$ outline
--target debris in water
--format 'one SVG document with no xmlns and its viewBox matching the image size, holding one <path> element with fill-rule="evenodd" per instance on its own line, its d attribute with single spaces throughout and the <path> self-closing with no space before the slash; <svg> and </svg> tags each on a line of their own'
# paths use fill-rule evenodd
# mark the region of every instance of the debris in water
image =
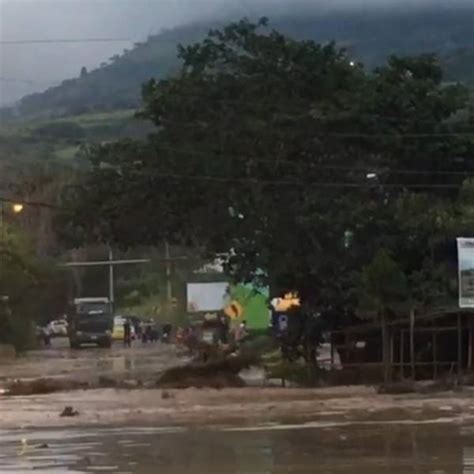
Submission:
<svg viewBox="0 0 474 474">
<path fill-rule="evenodd" d="M 60 415 L 60 417 L 74 417 L 79 415 L 79 412 L 75 410 L 74 409 L 72 406 L 66 406 Z"/>
<path fill-rule="evenodd" d="M 41 378 L 28 381 L 17 380 L 7 385 L 6 395 L 15 396 L 20 396 L 37 395 L 53 393 L 55 392 L 82 389 L 88 388 L 89 384 L 86 382 L 80 382 L 75 380 L 63 379 L 56 379 Z"/>
<path fill-rule="evenodd" d="M 183 366 L 171 368 L 164 372 L 157 383 L 157 387 L 182 389 L 191 387 L 200 388 L 208 387 L 218 389 L 229 387 L 244 387 L 245 383 L 239 375 L 240 370 L 248 368 L 256 363 L 254 357 L 234 356 L 227 356 L 219 360 L 214 360 L 204 363 L 193 363 Z"/>
<path fill-rule="evenodd" d="M 392 395 L 418 393 L 423 394 L 438 393 L 453 390 L 454 386 L 452 382 L 444 380 L 437 380 L 439 381 L 421 382 L 405 381 L 382 385 L 378 389 L 378 394 L 387 394 Z"/>
<path fill-rule="evenodd" d="M 30 445 L 28 444 L 28 440 L 26 438 L 22 438 L 21 441 L 21 445 L 22 447 L 19 453 L 19 455 L 24 455 L 28 452 L 35 449 L 48 449 L 49 447 L 48 443 L 43 443 L 34 445 Z"/>
</svg>

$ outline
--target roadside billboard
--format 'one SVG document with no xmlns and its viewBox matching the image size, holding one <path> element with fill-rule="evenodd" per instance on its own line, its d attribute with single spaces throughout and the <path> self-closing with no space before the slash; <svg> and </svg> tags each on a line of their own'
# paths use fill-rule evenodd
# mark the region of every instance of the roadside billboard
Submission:
<svg viewBox="0 0 474 474">
<path fill-rule="evenodd" d="M 458 256 L 458 274 L 459 296 L 459 308 L 474 308 L 474 238 L 457 238 Z"/>
<path fill-rule="evenodd" d="M 198 312 L 210 312 L 222 310 L 227 303 L 228 299 L 228 282 L 212 282 L 208 283 L 187 283 L 187 311 L 191 313 Z"/>
<path fill-rule="evenodd" d="M 256 288 L 252 285 L 238 284 L 236 285 L 225 282 L 213 282 L 209 283 L 187 283 L 187 309 L 188 313 L 214 313 L 222 310 L 230 319 L 234 325 L 246 320 L 248 329 L 267 329 L 270 319 L 270 313 L 267 305 L 268 295 L 268 288 Z"/>
</svg>

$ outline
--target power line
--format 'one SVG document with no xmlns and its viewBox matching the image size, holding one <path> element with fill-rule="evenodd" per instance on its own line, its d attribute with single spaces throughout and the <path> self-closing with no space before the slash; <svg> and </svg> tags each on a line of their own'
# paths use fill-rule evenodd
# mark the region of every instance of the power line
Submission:
<svg viewBox="0 0 474 474">
<path fill-rule="evenodd" d="M 45 39 L 31 39 L 9 40 L 0 40 L 0 45 L 18 45 L 41 44 L 65 44 L 72 43 L 70 44 L 83 43 L 106 43 L 129 42 L 133 42 L 134 40 L 130 38 L 106 38 L 67 38 Z"/>
<path fill-rule="evenodd" d="M 407 169 L 378 168 L 377 165 L 369 166 L 328 165 L 308 162 L 304 163 L 283 159 L 264 159 L 248 156 L 236 154 L 225 154 L 231 158 L 238 158 L 246 160 L 245 164 L 249 164 L 249 162 L 270 164 L 274 166 L 283 165 L 288 165 L 297 167 L 303 165 L 309 168 L 308 171 L 316 170 L 329 171 L 356 171 L 367 173 L 372 172 L 380 174 L 388 173 L 393 174 L 418 175 L 436 175 L 469 176 L 474 176 L 474 171 L 470 172 L 469 171 L 431 170 Z M 220 151 L 216 150 L 208 152 L 193 150 L 194 151 L 181 150 L 177 148 L 160 146 L 160 150 L 168 151 L 174 153 L 186 154 L 209 157 L 212 154 Z"/>
<path fill-rule="evenodd" d="M 453 137 L 474 136 L 474 130 L 469 132 L 446 132 L 424 133 L 377 133 L 373 134 L 361 133 L 332 133 L 334 132 L 323 133 L 319 135 L 315 135 L 315 137 L 326 137 L 324 136 L 343 138 L 430 138 L 434 137 L 438 138 L 447 137 Z"/>
<path fill-rule="evenodd" d="M 196 181 L 223 182 L 238 182 L 250 184 L 261 184 L 279 186 L 306 186 L 328 188 L 372 188 L 376 187 L 418 189 L 457 189 L 461 186 L 454 184 L 431 184 L 413 183 L 409 184 L 403 183 L 386 183 L 388 184 L 370 182 L 362 183 L 336 182 L 326 181 L 328 182 L 319 182 L 299 180 L 265 180 L 257 178 L 243 177 L 244 178 L 234 177 L 230 177 L 203 175 L 188 175 L 172 173 L 155 173 L 154 177 L 177 180 Z"/>
<path fill-rule="evenodd" d="M 36 207 L 40 207 L 54 209 L 60 209 L 60 207 L 54 204 L 40 201 L 33 201 L 20 199 L 16 199 L 4 197 L 0 196 L 0 203 L 15 204 L 20 204 L 26 206 Z"/>
<path fill-rule="evenodd" d="M 313 138 L 324 138 L 329 137 L 345 139 L 353 139 L 358 138 L 369 139 L 392 138 L 408 138 L 406 139 L 428 138 L 466 137 L 474 136 L 474 130 L 467 131 L 461 131 L 457 132 L 453 131 L 447 132 L 417 132 L 411 133 L 407 132 L 397 133 L 399 132 L 389 133 L 374 133 L 348 132 L 332 132 L 321 131 L 312 135 Z M 183 122 L 168 120 L 163 120 L 165 123 L 178 127 L 180 126 L 188 128 L 203 129 L 203 127 L 197 123 Z"/>
<path fill-rule="evenodd" d="M 303 107 L 293 104 L 278 104 L 279 98 L 268 99 L 268 101 L 258 98 L 258 103 L 254 100 L 237 98 L 233 99 L 214 97 L 206 97 L 204 100 L 219 103 L 233 105 L 249 105 L 261 110 L 263 106 L 267 106 L 273 110 L 278 110 L 285 113 L 292 112 L 296 114 L 300 113 L 305 117 L 309 116 L 315 120 L 332 120 L 356 118 L 364 118 L 385 119 L 389 121 L 404 123 L 406 122 L 413 123 L 413 122 L 426 124 L 439 125 L 447 124 L 444 122 L 453 116 L 443 120 L 429 120 L 410 117 L 391 116 L 374 112 L 352 111 L 343 111 L 324 113 L 317 115 L 313 113 L 318 111 L 313 105 L 317 99 L 313 99 L 305 97 L 294 97 L 290 100 L 297 101 L 304 101 L 308 107 Z M 185 96 L 194 97 L 202 99 L 200 91 L 195 92 L 183 91 L 179 91 L 179 96 Z"/>
<path fill-rule="evenodd" d="M 13 77 L 6 77 L 0 76 L 0 82 L 15 83 L 21 83 L 29 85 L 37 85 L 52 86 L 57 84 L 61 82 L 59 81 L 53 82 L 49 82 L 26 79 L 24 79 Z"/>
<path fill-rule="evenodd" d="M 166 179 L 182 181 L 192 181 L 209 182 L 232 183 L 257 184 L 272 186 L 291 186 L 329 188 L 334 188 L 365 189 L 379 187 L 384 188 L 395 189 L 399 188 L 404 189 L 459 189 L 460 185 L 451 184 L 393 183 L 382 184 L 370 182 L 362 183 L 336 182 L 320 182 L 297 180 L 266 180 L 255 178 L 224 177 L 220 176 L 202 175 L 188 175 L 173 173 L 158 173 L 153 176 Z M 29 207 L 35 207 L 46 208 L 56 210 L 63 210 L 66 208 L 47 202 L 9 198 L 0 196 L 0 203 L 15 204 L 20 204 Z"/>
</svg>

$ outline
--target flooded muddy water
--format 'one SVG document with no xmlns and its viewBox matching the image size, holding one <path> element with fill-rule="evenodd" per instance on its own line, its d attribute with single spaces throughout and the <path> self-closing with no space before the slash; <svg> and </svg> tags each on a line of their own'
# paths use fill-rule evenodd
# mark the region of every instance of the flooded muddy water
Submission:
<svg viewBox="0 0 474 474">
<path fill-rule="evenodd" d="M 369 425 L 282 428 L 232 429 L 213 431 L 150 428 L 53 430 L 43 431 L 0 431 L 0 473 L 100 473 L 104 472 L 150 474 L 154 473 L 173 474 L 278 474 L 282 473 L 303 474 L 315 473 L 328 474 L 472 474 L 474 470 L 474 429 L 452 425 L 392 425 L 375 424 Z"/>
<path fill-rule="evenodd" d="M 141 342 L 135 341 L 130 348 L 124 348 L 122 343 L 116 342 L 111 349 L 102 349 L 94 347 L 86 347 L 79 350 L 70 350 L 67 338 L 52 339 L 52 344 L 50 348 L 24 353 L 13 361 L 0 361 L 0 381 L 15 378 L 27 379 L 41 377 L 72 377 L 81 381 L 89 381 L 91 376 L 128 377 L 140 378 L 146 377 L 187 360 L 178 356 L 176 348 L 172 345 L 156 344 L 143 345 Z"/>
</svg>

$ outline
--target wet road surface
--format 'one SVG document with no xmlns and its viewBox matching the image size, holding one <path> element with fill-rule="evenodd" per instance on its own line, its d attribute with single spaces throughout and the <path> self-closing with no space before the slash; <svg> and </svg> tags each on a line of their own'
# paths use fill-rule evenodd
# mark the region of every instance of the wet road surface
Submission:
<svg viewBox="0 0 474 474">
<path fill-rule="evenodd" d="M 280 474 L 284 473 L 301 474 L 317 473 L 326 474 L 470 474 L 474 471 L 474 429 L 452 425 L 396 426 L 387 427 L 380 424 L 371 426 L 277 429 L 262 428 L 253 430 L 241 429 L 214 431 L 202 431 L 165 428 L 91 429 L 35 431 L 0 431 L 0 473 L 96 473 L 103 472 L 149 474 L 153 473 L 174 474 Z M 39 448 L 44 442 L 48 447 Z"/>
<path fill-rule="evenodd" d="M 67 338 L 52 339 L 52 347 L 25 353 L 13 361 L 0 361 L 0 381 L 15 378 L 25 379 L 43 377 L 73 377 L 77 380 L 88 381 L 92 377 L 105 376 L 119 379 L 124 377 L 139 379 L 143 377 L 149 378 L 154 374 L 183 361 L 178 355 L 175 346 L 160 343 L 143 345 L 140 341 L 134 341 L 131 348 L 125 348 L 121 342 L 115 342 L 111 349 L 103 349 L 92 346 L 75 350 L 69 349 L 69 343 Z"/>
<path fill-rule="evenodd" d="M 471 392 L 438 394 L 430 397 L 406 396 L 380 396 L 370 387 L 342 387 L 322 390 L 257 389 L 187 390 L 169 392 L 165 398 L 161 390 L 97 390 L 66 392 L 38 396 L 0 397 L 0 473 L 90 473 L 239 474 L 411 474 L 474 474 L 474 406 Z M 130 350 L 117 343 L 111 350 L 91 348 L 72 352 L 63 340 L 58 340 L 51 349 L 29 353 L 9 363 L 0 364 L 0 379 L 47 377 L 72 377 L 85 380 L 98 375 L 128 379 L 155 378 L 159 372 L 185 360 L 174 347 L 159 344 L 143 347 L 139 342 Z M 74 418 L 62 418 L 58 415 L 67 404 L 77 408 L 80 415 Z M 298 423 L 309 421 L 307 426 L 282 426 L 281 423 Z"/>
</svg>

